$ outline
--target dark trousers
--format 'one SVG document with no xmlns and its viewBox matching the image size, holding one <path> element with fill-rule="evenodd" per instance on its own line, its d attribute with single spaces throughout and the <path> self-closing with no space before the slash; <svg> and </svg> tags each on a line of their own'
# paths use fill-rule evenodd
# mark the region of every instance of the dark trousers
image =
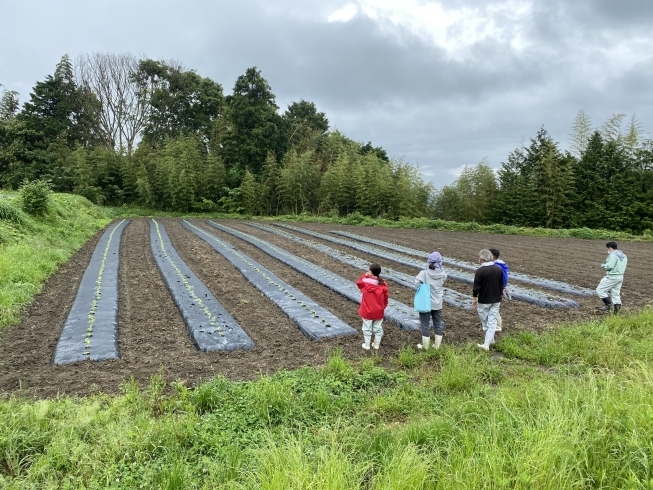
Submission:
<svg viewBox="0 0 653 490">
<path fill-rule="evenodd" d="M 443 335 L 442 328 L 441 314 L 441 310 L 431 310 L 430 312 L 422 313 L 420 311 L 419 315 L 421 324 L 421 331 L 423 337 L 428 337 L 430 334 L 430 320 L 433 319 L 433 327 L 436 335 L 441 336 Z"/>
</svg>

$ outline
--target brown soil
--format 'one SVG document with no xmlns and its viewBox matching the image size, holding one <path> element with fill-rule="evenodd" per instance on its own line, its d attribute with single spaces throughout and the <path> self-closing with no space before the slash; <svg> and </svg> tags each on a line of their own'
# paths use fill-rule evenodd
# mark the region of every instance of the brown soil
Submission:
<svg viewBox="0 0 653 490">
<path fill-rule="evenodd" d="M 180 315 L 162 281 L 151 254 L 147 220 L 134 219 L 122 236 L 121 255 L 119 321 L 121 359 L 117 361 L 85 362 L 64 366 L 51 366 L 50 361 L 62 327 L 76 294 L 76 288 L 88 263 L 101 233 L 96 235 L 50 278 L 26 310 L 20 324 L 0 331 L 0 392 L 9 393 L 20 391 L 36 397 L 52 397 L 58 394 L 83 395 L 95 392 L 117 393 L 123 380 L 133 377 L 144 387 L 152 375 L 162 372 L 169 381 L 180 379 L 192 385 L 220 374 L 233 379 L 251 379 L 280 370 L 325 363 L 329 350 L 340 347 L 347 358 L 354 360 L 370 355 L 360 348 L 361 336 L 314 342 L 308 340 L 277 306 L 246 281 L 240 272 L 202 240 L 184 229 L 173 219 L 163 220 L 173 244 L 180 255 L 241 325 L 257 346 L 248 352 L 208 353 L 197 352 L 190 341 Z M 309 224 L 301 224 L 307 228 L 323 232 L 340 229 L 424 250 L 438 250 L 446 256 L 473 262 L 479 249 L 491 246 L 499 248 L 512 270 L 594 288 L 603 275 L 599 265 L 606 257 L 603 241 L 593 241 L 415 230 Z M 298 273 L 245 242 L 195 221 L 216 235 L 228 241 L 354 327 L 360 329 L 357 305 Z M 554 324 L 598 317 L 594 310 L 598 303 L 597 298 L 581 299 L 581 308 L 569 310 L 547 310 L 515 301 L 501 305 L 505 332 L 520 330 L 540 331 Z M 624 310 L 636 310 L 650 303 L 648 291 L 651 282 L 653 243 L 623 243 L 622 248 L 630 259 L 623 291 Z M 355 280 L 361 272 L 314 250 L 235 221 L 223 221 L 224 224 L 263 238 L 340 275 Z M 482 337 L 475 311 L 465 311 L 444 305 L 443 317 L 447 323 L 445 342 L 457 343 L 477 341 Z M 387 363 L 404 344 L 418 342 L 420 333 L 407 334 L 387 321 L 381 351 L 382 362 Z M 411 274 L 416 271 L 349 249 L 328 244 L 363 258 Z M 412 300 L 413 290 L 390 283 L 392 297 L 409 305 Z M 447 286 L 468 294 L 470 286 L 449 281 Z"/>
</svg>

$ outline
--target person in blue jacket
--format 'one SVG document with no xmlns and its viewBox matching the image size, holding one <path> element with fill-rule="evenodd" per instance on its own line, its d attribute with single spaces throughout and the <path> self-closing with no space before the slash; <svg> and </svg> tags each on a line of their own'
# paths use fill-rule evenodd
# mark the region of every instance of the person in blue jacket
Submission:
<svg viewBox="0 0 653 490">
<path fill-rule="evenodd" d="M 503 278 L 502 291 L 502 295 L 508 299 L 510 299 L 509 293 L 507 289 L 509 277 L 509 266 L 503 260 L 499 259 L 500 255 L 500 251 L 495 248 L 489 249 L 493 257 L 494 264 L 502 269 Z M 502 332 L 502 319 L 500 315 L 498 315 L 496 332 Z"/>
</svg>

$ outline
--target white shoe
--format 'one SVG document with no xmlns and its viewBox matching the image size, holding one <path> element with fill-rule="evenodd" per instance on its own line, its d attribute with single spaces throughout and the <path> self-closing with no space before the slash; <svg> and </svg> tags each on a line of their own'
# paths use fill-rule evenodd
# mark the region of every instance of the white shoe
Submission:
<svg viewBox="0 0 653 490">
<path fill-rule="evenodd" d="M 488 350 L 489 352 L 489 347 L 488 347 L 483 344 L 477 344 L 477 347 L 487 352 Z"/>
<path fill-rule="evenodd" d="M 426 350 L 429 348 L 430 342 L 430 337 L 424 337 L 423 335 L 422 339 L 422 343 L 421 344 L 417 344 L 417 348 Z"/>
<path fill-rule="evenodd" d="M 371 336 L 364 336 L 364 344 L 362 344 L 362 348 L 366 350 L 370 350 L 370 346 Z"/>
<path fill-rule="evenodd" d="M 440 347 L 443 336 L 439 335 L 435 335 L 435 338 L 433 343 L 433 347 L 434 349 L 438 349 Z"/>
<path fill-rule="evenodd" d="M 372 345 L 372 347 L 376 350 L 378 350 L 379 349 L 382 336 L 378 335 L 375 335 L 374 337 L 374 341 Z"/>
</svg>

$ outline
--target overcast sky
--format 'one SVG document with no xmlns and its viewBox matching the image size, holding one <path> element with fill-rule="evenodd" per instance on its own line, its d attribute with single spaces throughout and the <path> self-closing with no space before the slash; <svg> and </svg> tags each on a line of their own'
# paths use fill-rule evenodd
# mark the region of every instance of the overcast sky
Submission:
<svg viewBox="0 0 653 490">
<path fill-rule="evenodd" d="M 474 165 L 486 156 L 489 164 L 496 168 L 519 143 L 533 137 L 542 124 L 565 150 L 572 121 L 582 107 L 597 126 L 615 113 L 636 114 L 647 134 L 653 132 L 653 0 L 552 0 L 520 1 L 444 0 L 440 2 L 416 0 L 325 0 L 318 2 L 294 0 L 128 0 L 0 0 L 0 83 L 27 99 L 33 84 L 48 75 L 65 52 L 74 60 L 79 54 L 94 52 L 129 52 L 159 59 L 173 59 L 221 83 L 228 95 L 237 77 L 256 65 L 269 82 L 281 109 L 302 98 L 313 102 L 326 113 L 331 125 L 351 138 L 384 147 L 390 154 L 420 165 L 425 177 L 439 186 L 450 183 L 464 165 Z"/>
</svg>

